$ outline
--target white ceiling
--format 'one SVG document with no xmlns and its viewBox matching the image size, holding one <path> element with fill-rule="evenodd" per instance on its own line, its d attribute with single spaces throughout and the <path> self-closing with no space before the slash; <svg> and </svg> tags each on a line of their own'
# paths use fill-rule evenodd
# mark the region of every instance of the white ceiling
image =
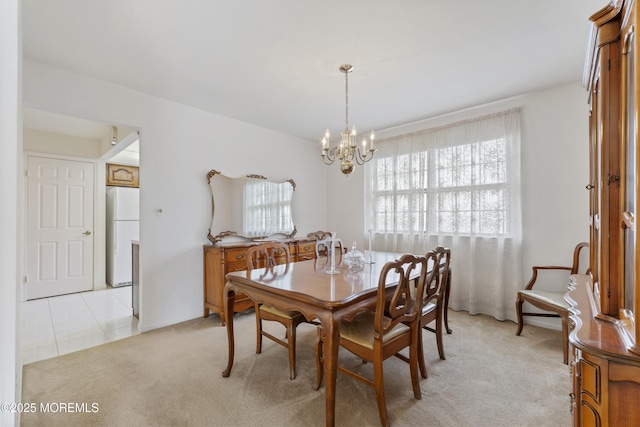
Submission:
<svg viewBox="0 0 640 427">
<path fill-rule="evenodd" d="M 581 80 L 588 17 L 606 5 L 607 0 L 392 0 L 120 0 L 98 1 L 74 0 L 22 0 L 23 48 L 25 58 L 113 82 L 136 90 L 307 139 L 318 140 L 328 126 L 335 135 L 344 125 L 344 75 L 337 70 L 342 63 L 353 63 L 354 71 L 349 75 L 349 119 L 361 132 L 382 129 L 501 99 Z"/>
</svg>

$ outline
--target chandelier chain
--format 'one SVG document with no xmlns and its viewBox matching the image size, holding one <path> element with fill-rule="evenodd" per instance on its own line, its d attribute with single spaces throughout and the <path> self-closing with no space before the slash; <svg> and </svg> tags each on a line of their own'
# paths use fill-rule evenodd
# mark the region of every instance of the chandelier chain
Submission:
<svg viewBox="0 0 640 427">
<path fill-rule="evenodd" d="M 348 116 L 349 112 L 348 103 L 348 88 L 349 90 L 348 83 L 348 71 L 346 71 L 345 74 L 345 129 L 348 129 Z"/>
</svg>

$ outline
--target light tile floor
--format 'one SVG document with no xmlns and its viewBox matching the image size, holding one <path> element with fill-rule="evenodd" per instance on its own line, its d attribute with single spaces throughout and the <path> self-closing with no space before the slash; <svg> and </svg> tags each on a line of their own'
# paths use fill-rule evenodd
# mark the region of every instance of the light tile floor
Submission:
<svg viewBox="0 0 640 427">
<path fill-rule="evenodd" d="M 58 296 L 24 302 L 22 306 L 22 343 L 23 363 L 25 364 L 58 356 L 138 334 L 138 319 L 132 316 L 131 293 L 131 286 L 116 288 Z"/>
</svg>

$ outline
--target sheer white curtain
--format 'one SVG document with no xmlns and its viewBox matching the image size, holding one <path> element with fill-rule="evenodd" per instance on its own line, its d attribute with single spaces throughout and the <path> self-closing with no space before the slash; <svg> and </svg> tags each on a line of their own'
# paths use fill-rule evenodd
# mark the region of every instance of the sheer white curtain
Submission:
<svg viewBox="0 0 640 427">
<path fill-rule="evenodd" d="M 522 281 L 521 239 L 520 150 L 520 112 L 518 108 L 507 111 L 383 140 L 378 143 L 376 157 L 366 165 L 365 191 L 366 215 L 366 228 L 373 230 L 373 249 L 400 252 L 423 253 L 439 245 L 452 248 L 452 280 L 450 307 L 459 310 L 466 310 L 473 314 L 485 313 L 500 320 L 515 319 L 515 298 Z"/>
</svg>

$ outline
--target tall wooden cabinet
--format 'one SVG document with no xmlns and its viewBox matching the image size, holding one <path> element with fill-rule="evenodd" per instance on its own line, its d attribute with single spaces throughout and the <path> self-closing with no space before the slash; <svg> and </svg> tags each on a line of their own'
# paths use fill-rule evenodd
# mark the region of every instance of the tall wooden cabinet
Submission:
<svg viewBox="0 0 640 427">
<path fill-rule="evenodd" d="M 639 73 L 637 63 L 638 41 L 634 31 L 638 26 L 638 0 L 613 0 L 603 9 L 591 16 L 583 83 L 589 92 L 590 178 L 587 188 L 590 193 L 590 275 L 572 277 L 567 299 L 570 304 L 570 341 L 573 360 L 571 364 L 573 383 L 571 398 L 574 426 L 640 426 L 640 327 L 635 320 L 635 313 L 640 313 L 640 260 L 635 224 L 636 208 L 640 190 L 636 170 L 640 159 L 637 142 Z"/>
<path fill-rule="evenodd" d="M 248 242 L 220 243 L 212 245 L 204 245 L 203 251 L 204 257 L 204 317 L 208 317 L 210 312 L 219 313 L 223 324 L 227 321 L 223 298 L 223 293 L 226 280 L 225 275 L 230 272 L 247 270 L 246 253 L 248 248 L 258 244 L 258 242 L 246 241 Z M 291 262 L 297 262 L 306 260 L 315 259 L 315 239 L 292 239 L 285 242 L 288 246 Z M 253 302 L 243 295 L 237 295 L 234 304 L 234 312 L 244 311 L 253 306 Z"/>
</svg>

